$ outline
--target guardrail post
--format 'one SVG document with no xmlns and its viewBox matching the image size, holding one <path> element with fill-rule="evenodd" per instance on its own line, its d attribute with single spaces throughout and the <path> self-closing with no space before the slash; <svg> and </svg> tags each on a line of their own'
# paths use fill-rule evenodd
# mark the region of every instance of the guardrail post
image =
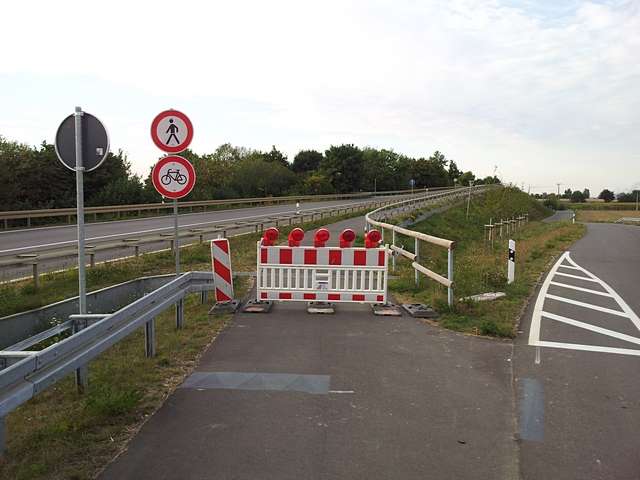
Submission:
<svg viewBox="0 0 640 480">
<path fill-rule="evenodd" d="M 27 217 L 27 227 L 31 227 L 31 217 Z"/>
<path fill-rule="evenodd" d="M 2 460 L 6 447 L 6 425 L 5 418 L 4 416 L 0 416 L 0 462 L 2 462 Z"/>
<path fill-rule="evenodd" d="M 88 365 L 86 364 L 81 366 L 75 370 L 75 377 L 76 387 L 79 394 L 83 394 L 87 391 L 88 387 Z M 87 319 L 74 319 L 73 324 L 72 335 L 80 331 L 86 327 Z"/>
<path fill-rule="evenodd" d="M 453 273 L 454 275 L 453 268 L 453 251 L 450 247 L 448 250 L 448 279 L 452 282 L 448 288 L 448 305 L 451 307 L 453 304 Z"/>
<path fill-rule="evenodd" d="M 201 291 L 201 304 L 206 304 L 208 300 L 208 290 L 205 290 Z"/>
<path fill-rule="evenodd" d="M 39 279 L 38 264 L 39 263 L 35 262 L 32 264 L 33 274 L 34 288 L 37 289 L 39 288 Z"/>
<path fill-rule="evenodd" d="M 418 238 L 415 238 L 414 247 L 415 260 L 413 260 L 417 263 L 419 263 L 419 242 Z M 419 273 L 418 271 L 414 269 L 414 273 L 415 285 L 419 287 Z"/>
<path fill-rule="evenodd" d="M 140 254 L 139 247 L 140 249 L 139 245 L 134 245 L 134 253 L 135 257 L 139 257 L 139 252 Z"/>
<path fill-rule="evenodd" d="M 90 267 L 93 268 L 95 267 L 95 253 L 93 252 L 89 252 L 88 254 L 90 258 Z"/>
<path fill-rule="evenodd" d="M 145 323 L 145 357 L 150 358 L 155 357 L 156 353 L 156 345 L 155 322 L 155 318 L 154 318 Z"/>
<path fill-rule="evenodd" d="M 176 302 L 176 328 L 178 329 L 182 329 L 184 325 L 184 299 L 182 298 Z"/>
</svg>

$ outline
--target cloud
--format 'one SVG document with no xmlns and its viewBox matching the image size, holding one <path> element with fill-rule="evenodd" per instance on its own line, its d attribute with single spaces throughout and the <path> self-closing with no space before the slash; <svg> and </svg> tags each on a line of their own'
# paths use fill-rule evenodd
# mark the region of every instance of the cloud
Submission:
<svg viewBox="0 0 640 480">
<path fill-rule="evenodd" d="M 481 1 L 270 2 L 130 1 L 114 0 L 104 9 L 91 2 L 12 2 L 4 7 L 6 22 L 0 36 L 4 46 L 0 75 L 19 74 L 46 80 L 51 77 L 86 80 L 102 87 L 106 99 L 121 91 L 127 92 L 131 103 L 110 109 L 120 125 L 112 132 L 127 142 L 118 144 L 132 153 L 137 170 L 144 171 L 154 158 L 146 136 L 138 139 L 129 132 L 144 125 L 152 113 L 170 104 L 187 106 L 197 117 L 197 131 L 213 133 L 197 137 L 194 146 L 210 150 L 227 139 L 256 148 L 269 148 L 273 143 L 293 154 L 300 148 L 323 148 L 342 141 L 392 148 L 411 155 L 425 155 L 438 148 L 467 168 L 489 175 L 497 163 L 505 179 L 536 184 L 562 182 L 578 188 L 583 186 L 627 188 L 627 168 L 639 162 L 639 152 L 640 3 L 636 1 L 599 2 Z"/>
</svg>

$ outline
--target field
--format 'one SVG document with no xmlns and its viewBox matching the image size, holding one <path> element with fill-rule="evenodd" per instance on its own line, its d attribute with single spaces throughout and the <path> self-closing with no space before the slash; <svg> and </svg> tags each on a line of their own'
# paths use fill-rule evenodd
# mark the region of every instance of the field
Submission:
<svg viewBox="0 0 640 480">
<path fill-rule="evenodd" d="M 615 222 L 624 217 L 633 217 L 637 218 L 640 217 L 640 212 L 636 211 L 622 210 L 581 210 L 576 210 L 576 220 L 582 222 L 606 222 L 610 223 Z"/>
</svg>

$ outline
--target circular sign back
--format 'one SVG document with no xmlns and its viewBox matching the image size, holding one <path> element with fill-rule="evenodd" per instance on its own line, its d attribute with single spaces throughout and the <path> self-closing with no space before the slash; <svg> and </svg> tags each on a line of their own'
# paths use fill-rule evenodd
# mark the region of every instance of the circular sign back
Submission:
<svg viewBox="0 0 640 480">
<path fill-rule="evenodd" d="M 82 138 L 83 150 L 82 154 L 84 171 L 90 171 L 98 168 L 108 155 L 109 149 L 109 137 L 105 127 L 98 118 L 84 111 L 81 118 L 82 130 Z M 56 133 L 55 142 L 55 151 L 60 161 L 68 168 L 75 171 L 76 167 L 75 126 L 75 115 L 71 114 L 62 121 Z"/>
<path fill-rule="evenodd" d="M 193 126 L 189 118 L 184 114 L 176 110 L 166 110 L 157 115 L 154 119 L 151 126 L 151 137 L 156 146 L 162 150 L 169 153 L 178 153 L 183 151 L 188 147 L 192 140 L 193 136 Z"/>
<path fill-rule="evenodd" d="M 194 168 L 190 162 L 184 158 L 176 155 L 171 155 L 163 158 L 158 161 L 154 167 L 152 173 L 152 181 L 154 186 L 159 193 L 165 197 L 173 199 L 181 198 L 189 194 L 194 187 L 196 177 Z"/>
</svg>

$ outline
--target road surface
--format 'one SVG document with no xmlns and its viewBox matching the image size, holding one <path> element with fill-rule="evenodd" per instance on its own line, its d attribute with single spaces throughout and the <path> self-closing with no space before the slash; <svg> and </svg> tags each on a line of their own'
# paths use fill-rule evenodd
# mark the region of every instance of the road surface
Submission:
<svg viewBox="0 0 640 480">
<path fill-rule="evenodd" d="M 529 307 L 516 344 L 514 363 L 519 423 L 521 473 L 524 480 L 547 478 L 557 480 L 574 479 L 623 480 L 640 479 L 640 383 L 637 378 L 640 367 L 640 321 L 637 315 L 640 310 L 640 227 L 606 224 L 588 224 L 588 233 L 557 261 Z"/>
</svg>

